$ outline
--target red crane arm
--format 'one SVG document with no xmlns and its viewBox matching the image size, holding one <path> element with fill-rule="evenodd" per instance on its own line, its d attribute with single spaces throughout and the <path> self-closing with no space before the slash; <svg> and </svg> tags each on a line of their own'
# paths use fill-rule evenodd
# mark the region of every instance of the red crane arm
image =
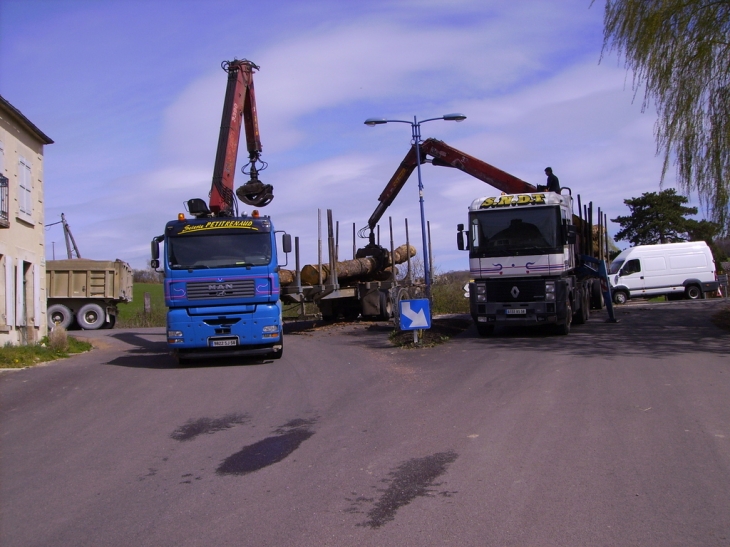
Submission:
<svg viewBox="0 0 730 547">
<path fill-rule="evenodd" d="M 260 67 L 247 60 L 235 60 L 230 62 L 225 62 L 221 65 L 228 73 L 228 81 L 223 110 L 209 203 L 210 210 L 215 214 L 230 214 L 234 204 L 234 179 L 242 122 L 245 128 L 248 153 L 251 161 L 257 160 L 262 150 L 258 125 L 253 79 L 253 72 Z"/>
<path fill-rule="evenodd" d="M 417 165 L 417 158 L 415 146 L 413 144 L 405 157 L 379 197 L 380 204 L 378 205 L 368 221 L 368 226 L 372 232 L 385 211 L 391 204 L 402 188 L 410 176 Z"/>
<path fill-rule="evenodd" d="M 421 145 L 422 157 L 432 156 L 432 165 L 453 167 L 459 169 L 505 193 L 512 194 L 536 192 L 536 187 L 487 163 L 462 152 L 448 145 L 442 141 L 434 139 L 427 139 Z"/>
<path fill-rule="evenodd" d="M 452 167 L 456 168 L 506 193 L 528 193 L 536 191 L 536 187 L 487 163 L 462 152 L 448 145 L 442 141 L 434 139 L 427 139 L 421 145 L 420 155 L 422 163 L 426 161 L 428 156 L 432 157 L 432 165 Z M 378 199 L 379 204 L 368 221 L 368 227 L 372 233 L 385 211 L 392 203 L 418 164 L 415 146 L 413 144 Z"/>
</svg>

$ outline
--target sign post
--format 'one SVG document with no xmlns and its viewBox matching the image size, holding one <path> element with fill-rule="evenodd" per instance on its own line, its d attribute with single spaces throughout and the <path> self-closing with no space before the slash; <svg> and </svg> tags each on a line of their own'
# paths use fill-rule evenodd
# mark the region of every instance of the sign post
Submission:
<svg viewBox="0 0 730 547">
<path fill-rule="evenodd" d="M 431 321 L 430 304 L 428 299 L 417 299 L 413 300 L 400 300 L 399 305 L 400 330 L 414 330 L 414 345 L 418 344 L 423 335 L 422 330 L 431 328 Z"/>
</svg>

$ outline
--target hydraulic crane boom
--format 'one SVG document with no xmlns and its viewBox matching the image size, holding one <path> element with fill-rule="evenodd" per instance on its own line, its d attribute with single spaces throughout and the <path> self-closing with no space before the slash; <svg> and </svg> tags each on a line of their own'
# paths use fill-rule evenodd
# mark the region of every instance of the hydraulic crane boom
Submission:
<svg viewBox="0 0 730 547">
<path fill-rule="evenodd" d="M 433 165 L 457 168 L 505 193 L 528 193 L 536 191 L 536 187 L 487 163 L 462 152 L 437 139 L 428 139 L 420 144 L 420 154 L 422 163 L 430 161 Z M 417 156 L 414 144 L 410 149 L 378 199 L 380 203 L 368 221 L 368 225 L 371 234 L 385 211 L 391 204 L 402 188 L 417 165 Z"/>
<path fill-rule="evenodd" d="M 241 129 L 241 125 L 245 127 L 246 138 L 250 169 L 251 180 L 237 189 L 235 193 L 245 204 L 261 207 L 267 205 L 273 198 L 273 186 L 262 184 L 258 177 L 257 163 L 263 164 L 262 170 L 266 164 L 260 160 L 262 149 L 259 132 L 254 90 L 253 73 L 260 68 L 249 60 L 235 60 L 230 62 L 223 62 L 221 66 L 228 74 L 228 81 L 223 111 L 209 202 L 209 208 L 213 214 L 220 216 L 231 216 L 235 208 L 233 186 Z"/>
</svg>

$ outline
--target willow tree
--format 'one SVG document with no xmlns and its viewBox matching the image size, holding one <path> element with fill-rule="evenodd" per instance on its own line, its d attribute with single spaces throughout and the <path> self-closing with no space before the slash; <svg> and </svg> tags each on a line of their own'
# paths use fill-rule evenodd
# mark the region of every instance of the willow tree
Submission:
<svg viewBox="0 0 730 547">
<path fill-rule="evenodd" d="M 658 155 L 663 156 L 662 183 L 670 166 L 675 164 L 678 186 L 685 193 L 697 191 L 702 204 L 726 234 L 729 230 L 728 200 L 730 186 L 730 0 L 606 0 L 604 19 L 604 52 L 613 50 L 625 58 L 627 68 L 633 73 L 635 91 L 645 88 L 643 110 L 653 101 L 658 112 L 655 133 Z"/>
</svg>

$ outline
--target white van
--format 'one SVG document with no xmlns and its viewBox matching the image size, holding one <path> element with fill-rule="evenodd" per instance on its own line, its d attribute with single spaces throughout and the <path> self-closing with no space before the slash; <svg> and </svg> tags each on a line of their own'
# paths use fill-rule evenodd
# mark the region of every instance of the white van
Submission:
<svg viewBox="0 0 730 547">
<path fill-rule="evenodd" d="M 609 276 L 614 302 L 621 305 L 631 297 L 648 297 L 666 294 L 670 299 L 681 298 L 696 299 L 704 297 L 704 293 L 718 290 L 718 283 L 715 273 L 715 265 L 711 251 L 704 241 L 635 246 L 624 250 L 612 261 Z"/>
</svg>

